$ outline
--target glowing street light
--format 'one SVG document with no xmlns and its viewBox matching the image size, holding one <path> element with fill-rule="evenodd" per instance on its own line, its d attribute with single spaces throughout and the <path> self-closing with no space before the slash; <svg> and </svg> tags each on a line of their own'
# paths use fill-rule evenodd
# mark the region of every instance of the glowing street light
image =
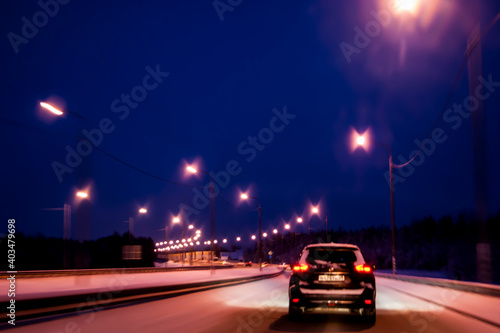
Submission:
<svg viewBox="0 0 500 333">
<path fill-rule="evenodd" d="M 43 102 L 39 102 L 40 106 L 53 113 L 57 115 L 62 115 L 63 113 L 63 112 L 50 104 Z"/>
<path fill-rule="evenodd" d="M 278 232 L 277 228 L 276 230 L 275 228 L 273 231 L 274 234 L 277 234 Z"/>
<path fill-rule="evenodd" d="M 267 233 L 263 233 L 262 235 L 265 239 L 268 235 Z"/>
<path fill-rule="evenodd" d="M 238 241 L 241 241 L 241 237 L 237 237 L 236 240 L 236 241 L 240 242 Z"/>
<path fill-rule="evenodd" d="M 256 238 L 255 234 L 254 236 L 253 234 L 251 237 L 252 240 L 255 240 Z"/>
<path fill-rule="evenodd" d="M 313 207 L 312 210 L 313 215 L 314 214 L 318 214 L 319 212 L 319 211 L 318 207 Z"/>
<path fill-rule="evenodd" d="M 188 228 L 189 229 L 194 229 L 194 226 L 193 225 L 189 225 Z"/>
<path fill-rule="evenodd" d="M 86 198 L 88 197 L 88 193 L 86 192 L 80 191 L 79 190 L 76 194 L 77 197 L 82 198 Z"/>
<path fill-rule="evenodd" d="M 248 195 L 245 193 L 243 193 L 240 195 L 241 199 L 245 199 L 244 200 L 248 199 Z"/>
<path fill-rule="evenodd" d="M 227 239 L 223 239 L 223 243 L 227 243 Z"/>
<path fill-rule="evenodd" d="M 140 208 L 139 211 L 139 213 L 143 214 L 147 213 L 147 209 L 145 208 Z"/>
<path fill-rule="evenodd" d="M 298 223 L 302 223 L 303 221 L 304 220 L 300 217 L 298 217 L 297 220 Z"/>
<path fill-rule="evenodd" d="M 288 230 L 290 229 L 290 224 L 285 224 L 285 229 Z"/>
<path fill-rule="evenodd" d="M 197 169 L 192 166 L 187 166 L 186 170 L 191 173 L 197 173 L 198 171 Z"/>
<path fill-rule="evenodd" d="M 179 223 L 180 222 L 180 218 L 178 217 L 174 217 L 172 221 L 174 223 Z"/>
</svg>

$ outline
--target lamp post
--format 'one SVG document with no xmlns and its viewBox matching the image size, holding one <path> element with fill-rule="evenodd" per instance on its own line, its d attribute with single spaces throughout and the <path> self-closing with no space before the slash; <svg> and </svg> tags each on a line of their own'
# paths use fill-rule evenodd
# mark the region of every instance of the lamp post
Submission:
<svg viewBox="0 0 500 333">
<path fill-rule="evenodd" d="M 261 266 L 262 260 L 262 227 L 261 208 L 261 204 L 260 200 L 256 197 L 250 196 L 245 193 L 240 194 L 240 198 L 244 200 L 251 199 L 256 200 L 258 203 L 258 235 L 259 235 L 257 247 L 257 256 L 259 264 L 259 269 L 261 272 L 262 268 L 262 264 Z"/>
<path fill-rule="evenodd" d="M 379 142 L 375 142 L 376 145 L 381 147 L 385 149 L 389 156 L 389 172 L 390 194 L 391 216 L 391 239 L 392 261 L 392 274 L 396 275 L 396 258 L 395 235 L 395 227 L 394 194 L 393 172 L 394 168 L 402 168 L 411 163 L 412 159 L 406 163 L 400 165 L 393 163 L 393 159 L 392 152 L 391 148 L 387 145 Z M 370 144 L 368 133 L 359 134 L 354 130 L 352 140 L 354 149 L 360 147 L 367 150 Z"/>
<path fill-rule="evenodd" d="M 191 165 L 186 167 L 186 170 L 191 173 L 195 174 L 198 172 L 208 175 L 210 180 L 209 188 L 210 196 L 210 237 L 212 241 L 213 247 L 211 254 L 211 275 L 215 274 L 215 270 L 213 264 L 213 257 L 216 250 L 216 245 L 213 241 L 215 238 L 215 196 L 214 183 L 212 175 L 208 172 L 198 169 Z"/>
<path fill-rule="evenodd" d="M 71 204 L 65 202 L 62 208 L 46 208 L 42 210 L 55 211 L 63 211 L 63 267 L 68 269 L 70 265 L 69 248 L 69 241 L 71 238 Z M 82 191 L 78 191 L 75 196 L 80 199 L 88 199 L 88 192 Z"/>
<path fill-rule="evenodd" d="M 133 237 L 134 221 L 134 217 L 132 216 L 130 216 L 128 221 L 129 225 L 129 243 L 132 244 Z M 140 208 L 138 212 L 139 214 L 143 214 L 147 213 L 147 209 L 145 208 Z"/>
</svg>

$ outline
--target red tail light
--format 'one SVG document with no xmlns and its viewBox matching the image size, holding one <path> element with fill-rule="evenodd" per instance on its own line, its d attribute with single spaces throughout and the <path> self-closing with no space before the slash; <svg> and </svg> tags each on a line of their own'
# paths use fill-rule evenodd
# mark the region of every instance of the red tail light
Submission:
<svg viewBox="0 0 500 333">
<path fill-rule="evenodd" d="M 298 265 L 294 265 L 293 267 L 293 271 L 296 272 L 305 272 L 309 270 L 309 266 L 306 264 L 300 264 Z"/>
<path fill-rule="evenodd" d="M 368 273 L 372 272 L 372 268 L 368 265 L 366 264 L 363 264 L 355 266 L 355 270 L 360 273 Z"/>
<path fill-rule="evenodd" d="M 365 304 L 370 305 L 372 304 L 372 300 L 365 300 L 365 302 L 364 300 Z"/>
<path fill-rule="evenodd" d="M 297 298 L 293 298 L 292 301 L 294 303 L 298 303 L 299 301 L 299 299 Z"/>
</svg>

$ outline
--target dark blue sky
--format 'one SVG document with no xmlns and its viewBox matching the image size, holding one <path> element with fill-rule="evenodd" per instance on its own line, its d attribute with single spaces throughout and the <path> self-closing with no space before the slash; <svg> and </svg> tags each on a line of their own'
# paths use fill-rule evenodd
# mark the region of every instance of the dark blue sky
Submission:
<svg viewBox="0 0 500 333">
<path fill-rule="evenodd" d="M 135 233 L 162 241 L 164 224 L 179 212 L 179 203 L 193 204 L 193 188 L 208 183 L 208 178 L 185 178 L 185 162 L 199 161 L 206 171 L 225 171 L 228 161 L 236 160 L 241 168 L 216 199 L 217 238 L 249 237 L 257 229 L 256 203 L 239 203 L 239 189 L 248 189 L 262 201 L 263 229 L 270 231 L 310 209 L 310 203 L 321 202 L 321 219 L 328 215 L 330 227 L 356 228 L 390 224 L 389 188 L 383 174 L 388 170 L 387 153 L 382 149 L 350 152 L 347 138 L 352 128 L 362 131 L 369 128 L 374 138 L 391 146 L 397 163 L 401 154 L 406 160 L 433 128 L 463 58 L 468 35 L 480 16 L 484 27 L 500 10 L 496 1 L 462 1 L 440 0 L 423 6 L 417 16 L 393 13 L 363 46 L 355 38 L 357 26 L 362 30 L 375 19 L 371 12 L 389 9 L 385 1 L 244 1 L 219 16 L 212 1 L 151 1 L 143 3 L 128 1 L 85 2 L 75 1 L 60 5 L 52 18 L 42 14 L 39 3 L 7 0 L 1 3 L 2 60 L 1 85 L 1 219 L 16 218 L 19 232 L 62 236 L 62 213 L 41 210 L 50 207 L 60 207 L 72 198 L 76 185 L 89 180 L 91 214 L 74 221 L 73 236 L 94 238 L 128 230 L 125 221 L 142 206 L 148 207 L 148 214 L 136 218 Z M 429 215 L 455 214 L 474 211 L 473 153 L 470 117 L 461 122 L 441 119 L 437 126 L 448 137 L 401 183 L 395 184 L 396 222 L 398 226 Z M 500 211 L 500 184 L 499 167 L 500 87 L 483 102 L 487 119 L 490 213 Z M 51 165 L 56 161 L 64 165 L 67 146 L 76 149 L 80 131 L 96 129 L 103 119 L 109 119 L 112 128 L 87 158 L 59 181 Z M 500 82 L 500 28 L 497 23 L 485 36 L 482 44 L 484 77 Z M 54 117 L 38 107 L 39 101 L 52 101 L 87 118 Z M 271 119 L 285 108 L 294 117 L 285 128 L 268 138 Z M 469 94 L 467 70 L 463 72 L 451 101 L 460 105 Z M 267 142 L 249 163 L 249 137 L 261 134 Z M 208 235 L 209 207 L 192 219 Z M 34 15 L 40 26 L 36 33 L 25 27 L 29 37 L 20 42 L 26 21 L 33 22 Z M 145 172 L 180 184 L 164 182 L 117 161 L 107 153 Z M 360 45 L 347 61 L 340 45 L 354 46 Z M 142 101 L 126 103 L 122 96 L 133 93 Z M 320 229 L 320 220 L 316 216 L 311 219 L 312 228 Z M 143 80 L 157 69 L 162 75 Z M 173 226 L 173 235 L 178 235 L 181 228 Z"/>
</svg>

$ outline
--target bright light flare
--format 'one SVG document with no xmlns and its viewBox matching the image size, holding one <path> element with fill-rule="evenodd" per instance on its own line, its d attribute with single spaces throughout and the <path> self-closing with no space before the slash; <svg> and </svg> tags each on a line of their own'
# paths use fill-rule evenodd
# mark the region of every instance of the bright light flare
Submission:
<svg viewBox="0 0 500 333">
<path fill-rule="evenodd" d="M 139 213 L 143 214 L 147 213 L 147 209 L 145 208 L 140 208 L 139 211 Z"/>
<path fill-rule="evenodd" d="M 263 233 L 262 235 L 264 238 L 268 236 L 268 234 L 267 233 Z"/>
<path fill-rule="evenodd" d="M 313 214 L 318 214 L 319 212 L 319 211 L 318 207 L 313 207 L 312 210 L 311 210 Z"/>
<path fill-rule="evenodd" d="M 285 229 L 288 230 L 290 229 L 290 224 L 285 224 Z"/>
<path fill-rule="evenodd" d="M 79 190 L 76 194 L 77 197 L 82 198 L 86 198 L 88 197 L 88 193 L 86 192 L 80 191 Z"/>
<path fill-rule="evenodd" d="M 223 239 L 223 243 L 227 243 L 227 239 Z"/>
<path fill-rule="evenodd" d="M 255 234 L 254 236 L 253 234 L 251 237 L 252 240 L 255 240 L 256 238 Z"/>
<path fill-rule="evenodd" d="M 193 225 L 189 225 L 188 228 L 189 229 L 194 229 L 194 226 Z"/>
<path fill-rule="evenodd" d="M 368 129 L 362 133 L 357 132 L 355 129 L 351 128 L 350 141 L 350 148 L 351 152 L 352 152 L 358 148 L 361 148 L 369 152 L 371 144 L 370 135 L 370 129 Z"/>
<path fill-rule="evenodd" d="M 248 199 L 248 195 L 246 193 L 242 193 L 240 196 L 240 198 L 244 200 Z"/>
<path fill-rule="evenodd" d="M 180 218 L 178 217 L 174 217 L 172 221 L 174 223 L 179 223 L 180 222 Z"/>
<path fill-rule="evenodd" d="M 300 216 L 298 219 L 297 217 L 297 222 L 300 223 L 304 222 L 303 221 L 303 220 Z"/>
<path fill-rule="evenodd" d="M 236 241 L 240 242 L 238 241 L 241 241 L 241 237 L 237 237 L 236 240 Z"/>
<path fill-rule="evenodd" d="M 275 228 L 273 231 L 274 234 L 277 234 L 278 232 L 277 228 L 276 230 Z"/>
<path fill-rule="evenodd" d="M 392 4 L 392 8 L 393 7 L 395 12 L 397 13 L 401 13 L 406 12 L 412 14 L 416 14 L 417 11 L 420 4 L 420 0 L 394 0 Z"/>
<path fill-rule="evenodd" d="M 187 166 L 186 169 L 187 171 L 194 174 L 198 172 L 198 171 L 195 167 L 191 166 Z"/>
<path fill-rule="evenodd" d="M 44 102 L 40 102 L 40 106 L 57 115 L 62 115 L 63 113 L 63 112 L 50 104 Z"/>
</svg>

